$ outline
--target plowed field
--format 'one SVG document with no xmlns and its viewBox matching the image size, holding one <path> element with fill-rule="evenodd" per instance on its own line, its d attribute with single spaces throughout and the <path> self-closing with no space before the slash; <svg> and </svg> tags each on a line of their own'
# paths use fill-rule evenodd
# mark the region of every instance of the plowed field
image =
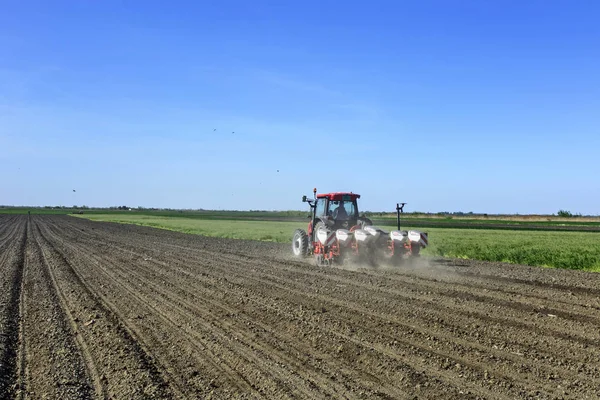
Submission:
<svg viewBox="0 0 600 400">
<path fill-rule="evenodd" d="M 325 268 L 289 259 L 289 248 L 278 244 L 208 238 L 142 227 L 93 222 L 64 216 L 0 216 L 0 398 L 102 399 L 239 398 L 358 398 L 371 399 L 434 398 L 439 399 L 600 398 L 600 282 L 598 274 L 489 263 L 445 260 L 425 261 L 397 268 Z"/>
</svg>

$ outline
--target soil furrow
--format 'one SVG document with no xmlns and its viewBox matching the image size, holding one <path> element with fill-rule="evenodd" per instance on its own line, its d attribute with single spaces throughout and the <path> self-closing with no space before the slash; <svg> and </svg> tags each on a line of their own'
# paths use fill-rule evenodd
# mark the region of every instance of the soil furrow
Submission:
<svg viewBox="0 0 600 400">
<path fill-rule="evenodd" d="M 76 324 L 77 334 L 82 337 L 78 341 L 84 354 L 89 354 L 87 360 L 95 387 L 100 397 L 123 398 L 172 398 L 165 383 L 157 372 L 150 358 L 122 326 L 117 318 L 99 302 L 91 291 L 78 277 L 67 259 L 56 249 L 43 232 L 44 222 L 36 226 L 41 249 L 58 292 L 63 294 L 66 309 L 70 310 L 70 318 Z"/>
<path fill-rule="evenodd" d="M 23 287 L 24 341 L 38 343 L 36 330 L 28 323 L 53 311 L 67 321 L 69 310 L 78 332 L 88 346 L 108 397 L 122 398 L 242 398 L 438 398 L 451 399 L 474 398 L 588 399 L 600 397 L 600 333 L 600 280 L 597 274 L 463 260 L 431 260 L 395 268 L 350 265 L 339 268 L 320 268 L 291 258 L 289 245 L 202 237 L 136 226 L 92 222 L 71 217 L 35 216 L 34 237 L 38 238 L 40 251 L 28 244 Z M 0 219 L 0 248 L 12 249 L 22 218 Z M 27 283 L 36 282 L 54 308 L 41 309 Z M 30 360 L 43 349 L 26 345 L 24 370 L 37 368 Z M 15 271 L 15 251 L 8 256 L 0 252 L 0 267 Z M 43 382 L 27 372 L 27 387 L 42 387 Z M 45 269 L 52 274 L 44 290 L 42 283 Z M 59 341 L 49 334 L 49 342 Z"/>
<path fill-rule="evenodd" d="M 496 353 L 504 356 L 501 358 L 510 358 L 513 363 L 517 364 L 522 363 L 522 356 L 521 349 L 527 346 L 519 346 L 515 348 L 507 348 L 506 344 L 506 337 L 510 335 L 503 334 L 504 329 L 503 329 L 496 332 L 496 330 L 491 330 L 491 332 L 495 332 L 496 336 L 503 339 L 501 340 L 497 338 L 490 343 L 487 335 L 482 335 L 482 339 L 477 341 L 480 341 L 485 348 L 497 348 Z M 553 358 L 557 353 L 552 353 L 548 356 L 543 354 L 537 351 L 532 355 L 532 359 L 531 363 L 535 366 L 532 369 L 536 371 L 540 369 L 535 365 L 540 362 L 536 358 L 540 357 L 547 359 L 553 360 Z M 201 256 L 208 257 L 216 258 L 218 257 L 231 260 L 232 253 L 227 253 L 227 252 L 219 254 L 216 253 L 212 254 L 207 253 L 204 251 L 205 254 L 196 254 L 197 257 Z M 474 320 L 480 324 L 485 325 L 487 321 L 496 325 L 499 323 L 506 324 L 506 321 L 498 320 L 488 320 L 484 317 L 484 320 Z M 554 372 L 551 368 L 561 368 L 560 364 L 550 367 L 546 366 L 542 367 L 545 368 L 548 374 L 548 376 L 553 377 L 555 376 Z M 567 372 L 566 375 L 571 376 L 579 374 L 582 369 L 581 367 L 576 367 L 575 365 L 571 365 L 574 372 Z M 376 290 L 380 295 L 380 288 L 375 287 L 371 282 L 367 285 L 362 285 L 363 289 Z M 439 309 L 439 305 L 434 304 L 431 302 L 430 308 L 434 309 L 437 312 L 442 315 L 445 313 L 447 314 L 449 310 L 436 310 L 436 308 Z M 290 281 L 282 282 L 282 288 L 294 287 L 294 282 Z M 244 257 L 240 256 L 236 261 L 240 262 L 242 265 L 244 262 Z M 370 275 L 369 278 L 371 278 L 373 274 L 377 275 L 379 273 L 370 271 L 366 274 Z M 483 301 L 483 305 L 484 303 L 488 309 L 487 298 L 483 299 L 478 299 Z M 452 329 L 450 332 L 450 337 L 456 334 L 456 330 Z M 485 309 L 481 316 L 476 316 L 481 319 L 485 314 L 485 312 L 489 312 L 489 310 Z M 406 302 L 413 302 L 418 300 L 412 298 L 408 298 Z M 461 306 L 462 310 L 472 308 L 469 305 L 465 306 Z M 179 250 L 190 252 L 191 249 L 186 250 L 186 247 L 181 247 Z M 526 332 L 523 334 L 519 334 L 526 338 L 531 335 Z M 531 328 L 520 324 L 519 327 L 529 330 Z M 545 374 L 544 369 L 540 370 L 542 371 L 536 372 L 538 375 Z M 270 282 L 263 282 L 265 287 L 270 287 Z M 235 263 L 232 261 L 228 267 L 229 268 L 233 267 Z M 583 369 L 589 371 L 593 374 L 593 369 L 588 369 L 587 367 Z M 452 300 L 455 300 L 451 292 L 451 295 L 447 297 Z M 269 262 L 267 257 L 264 265 L 268 266 Z M 446 284 L 443 281 L 438 284 L 442 287 Z M 471 337 L 465 337 L 469 340 L 478 340 Z M 516 324 L 520 319 L 512 319 Z M 195 253 L 203 252 L 198 250 L 192 251 Z M 336 274 L 331 274 L 336 278 L 338 273 L 336 270 Z M 427 329 L 427 324 L 423 324 L 423 322 L 421 322 L 423 326 Z M 356 279 L 356 276 L 351 276 L 350 279 Z M 286 268 L 286 266 L 280 264 L 281 268 Z M 246 261 L 248 258 L 252 258 L 252 256 L 246 256 Z M 565 337 L 566 340 L 569 341 L 570 337 Z M 543 344 L 544 340 L 538 341 Z M 394 279 L 394 274 L 390 276 Z M 480 349 L 475 349 L 473 350 L 477 351 Z M 409 289 L 407 288 L 403 288 L 404 290 Z M 366 299 L 367 300 L 365 303 L 371 299 Z M 537 328 L 539 332 L 541 329 Z M 432 333 L 436 333 L 435 331 L 431 332 Z M 280 272 L 280 269 L 276 270 Z M 467 310 L 462 312 L 468 312 Z M 305 271 L 302 272 L 304 275 Z M 456 294 L 456 291 L 453 292 Z M 243 266 L 239 268 L 243 268 Z M 420 315 L 422 316 L 422 312 Z M 438 320 L 440 319 L 438 316 Z M 497 355 L 494 357 L 498 357 Z"/>
<path fill-rule="evenodd" d="M 41 395 L 58 398 L 106 398 L 106 393 L 92 356 L 84 339 L 78 332 L 77 318 L 72 315 L 65 295 L 61 289 L 43 248 L 40 244 L 38 226 L 28 229 L 31 244 L 28 248 L 28 275 L 24 308 L 27 314 L 24 327 L 28 340 L 25 341 L 26 353 L 30 354 L 27 364 L 29 382 L 27 397 L 37 397 Z M 54 373 L 45 380 L 41 378 L 49 369 Z"/>
<path fill-rule="evenodd" d="M 230 262 L 232 261 L 230 259 L 229 262 L 225 265 L 227 265 L 227 268 L 231 269 L 234 265 Z M 269 281 L 265 283 L 267 284 L 263 286 L 269 287 L 272 286 Z M 285 287 L 280 287 L 277 289 L 284 290 L 285 290 Z M 258 283 L 262 285 L 266 282 L 262 281 Z M 294 293 L 295 296 L 299 296 L 299 293 L 295 292 L 297 293 Z M 253 265 L 248 265 L 245 267 L 250 267 Z M 164 268 L 168 267 L 165 265 L 163 265 Z M 290 286 L 294 286 L 293 282 Z"/>
<path fill-rule="evenodd" d="M 126 268 L 124 263 L 114 263 L 115 252 L 110 258 L 92 255 L 94 249 L 84 248 L 88 258 L 95 258 L 94 264 L 104 271 L 107 279 L 112 279 L 114 283 L 122 289 L 128 291 L 132 297 L 139 297 L 139 294 L 148 290 L 148 298 L 139 298 L 140 303 L 148 303 L 150 297 L 161 296 L 161 308 L 169 309 L 169 313 L 163 313 L 155 307 L 153 311 L 161 314 L 164 320 L 169 322 L 173 327 L 180 327 L 186 325 L 185 316 L 195 316 L 199 319 L 189 322 L 190 326 L 198 325 L 195 329 L 178 329 L 178 334 L 191 336 L 190 341 L 206 350 L 207 343 L 198 343 L 206 341 L 200 339 L 196 333 L 196 329 L 210 336 L 211 340 L 216 340 L 222 343 L 229 342 L 228 337 L 232 327 L 228 321 L 222 319 L 223 313 L 219 316 L 214 316 L 214 310 L 223 309 L 222 304 L 213 302 L 206 306 L 200 306 L 207 301 L 205 296 L 201 299 L 186 299 L 186 292 L 181 296 L 172 296 L 177 290 L 160 279 L 161 284 L 154 284 L 152 280 L 146 278 L 151 271 L 138 274 L 130 269 Z M 287 392 L 299 392 L 301 398 L 314 397 L 315 393 L 311 391 L 302 392 L 302 380 L 293 384 L 284 382 L 288 380 L 294 381 L 294 376 L 277 374 L 277 364 L 293 364 L 294 360 L 273 352 L 274 348 L 263 348 L 263 344 L 254 341 L 241 331 L 237 331 L 237 340 L 227 345 L 235 347 L 234 353 L 257 366 L 266 363 L 261 369 L 263 374 L 271 375 L 275 382 L 279 382 L 278 386 L 288 386 Z M 268 359 L 282 357 L 283 359 L 268 362 Z M 255 353 L 262 353 L 261 360 L 256 357 Z M 221 358 L 217 354 L 213 354 L 213 358 Z M 138 282 L 130 282 L 133 277 Z M 304 379 L 312 379 L 307 374 Z M 222 348 L 221 353 L 229 350 Z M 238 374 L 233 374 L 239 378 Z M 129 286 L 124 283 L 128 282 Z"/>
<path fill-rule="evenodd" d="M 377 386 L 386 385 L 378 379 L 374 379 L 376 383 L 370 388 L 374 391 L 378 391 L 377 390 L 381 391 L 381 388 L 377 388 Z M 323 357 L 326 357 L 333 358 L 329 356 L 331 354 L 323 353 Z M 203 296 L 203 300 L 207 299 L 206 298 L 206 292 L 204 292 Z M 348 369 L 348 368 L 341 365 L 340 367 L 343 369 Z M 123 276 L 121 280 L 128 278 L 126 277 L 128 276 Z M 214 304 L 210 306 L 213 307 L 218 303 L 214 303 Z M 242 330 L 237 330 L 238 333 L 244 331 Z M 398 391 L 397 390 L 397 389 L 395 391 L 397 396 Z M 338 344 L 336 344 L 334 348 L 338 346 Z M 145 275 L 148 273 L 146 272 L 143 274 Z M 363 379 L 364 377 L 364 372 L 363 370 Z M 331 352 L 331 348 L 329 351 Z M 220 301 L 223 302 L 223 300 Z M 353 374 L 356 375 L 356 373 Z M 90 250 L 89 248 L 88 251 Z M 313 351 L 314 353 L 314 348 Z"/>
<path fill-rule="evenodd" d="M 24 250 L 27 239 L 26 231 L 27 220 L 23 218 L 14 222 L 14 226 L 9 235 L 7 235 L 0 256 L 0 295 L 0 398 L 10 398 L 16 395 L 19 391 L 22 380 L 19 375 L 20 370 L 19 363 L 19 352 L 20 344 L 19 339 L 21 327 L 20 306 L 21 293 L 24 264 Z"/>
</svg>

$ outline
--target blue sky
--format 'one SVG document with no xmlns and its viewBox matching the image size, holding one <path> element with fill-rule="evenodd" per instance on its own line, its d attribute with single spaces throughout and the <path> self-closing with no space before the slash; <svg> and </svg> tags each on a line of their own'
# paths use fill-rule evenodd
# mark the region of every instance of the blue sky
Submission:
<svg viewBox="0 0 600 400">
<path fill-rule="evenodd" d="M 130 206 L 221 209 L 304 209 L 299 197 L 316 187 L 321 191 L 354 191 L 362 194 L 362 210 L 393 210 L 396 202 L 407 202 L 406 211 L 469 211 L 487 213 L 554 213 L 561 209 L 584 214 L 600 214 L 599 156 L 600 136 L 600 3 L 593 1 L 262 1 L 3 1 L 0 16 L 0 205 L 47 205 Z"/>
</svg>

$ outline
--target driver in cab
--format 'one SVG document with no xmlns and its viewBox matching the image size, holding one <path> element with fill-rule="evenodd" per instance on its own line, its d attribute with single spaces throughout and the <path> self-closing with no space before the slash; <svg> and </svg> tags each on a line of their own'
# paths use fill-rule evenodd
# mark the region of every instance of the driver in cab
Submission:
<svg viewBox="0 0 600 400">
<path fill-rule="evenodd" d="M 336 220 L 346 220 L 348 219 L 348 215 L 346 210 L 344 206 L 344 202 L 340 200 L 338 207 L 334 210 L 333 214 L 333 218 Z"/>
</svg>

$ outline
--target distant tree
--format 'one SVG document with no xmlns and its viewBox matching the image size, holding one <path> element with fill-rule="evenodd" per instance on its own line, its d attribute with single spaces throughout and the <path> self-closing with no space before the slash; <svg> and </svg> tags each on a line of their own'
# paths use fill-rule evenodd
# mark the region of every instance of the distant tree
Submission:
<svg viewBox="0 0 600 400">
<path fill-rule="evenodd" d="M 558 217 L 569 218 L 573 217 L 573 215 L 570 211 L 564 210 L 560 209 L 562 210 L 557 211 L 559 212 L 557 213 Z"/>
</svg>

